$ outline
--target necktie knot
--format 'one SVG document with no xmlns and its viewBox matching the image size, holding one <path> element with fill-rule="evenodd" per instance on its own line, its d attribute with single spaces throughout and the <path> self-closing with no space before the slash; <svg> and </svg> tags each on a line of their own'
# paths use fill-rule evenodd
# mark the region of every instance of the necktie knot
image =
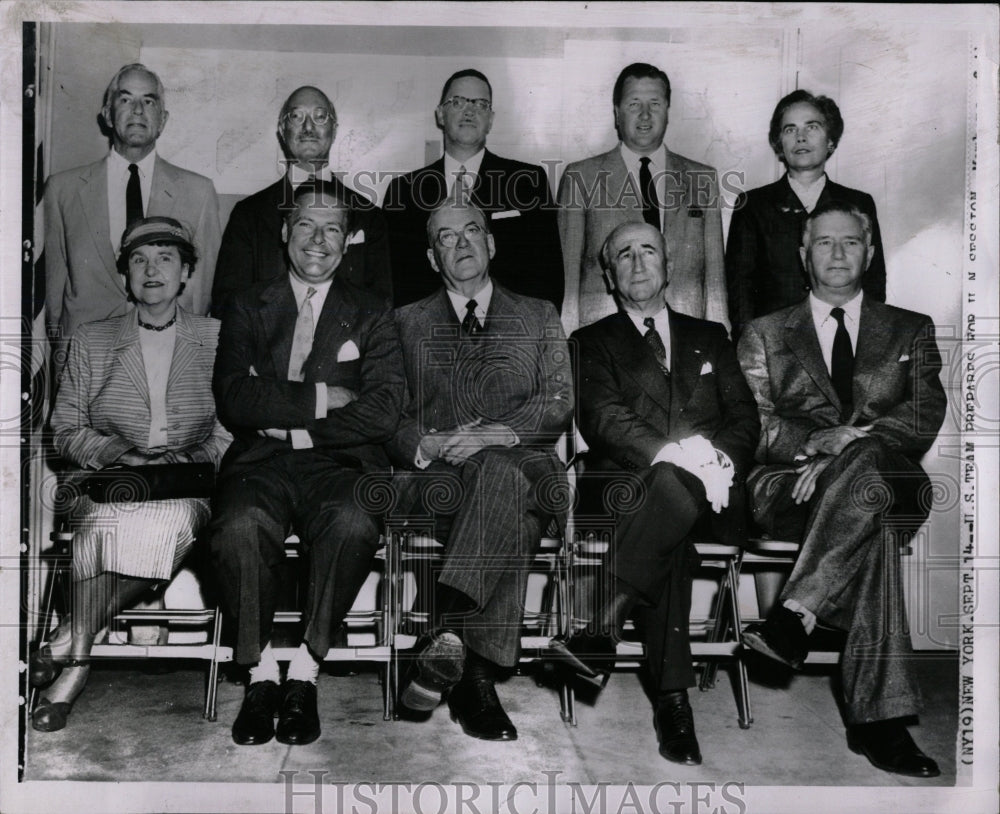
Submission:
<svg viewBox="0 0 1000 814">
<path fill-rule="evenodd" d="M 836 307 L 831 310 L 830 315 L 835 319 L 839 326 L 844 326 L 844 320 L 845 312 L 841 307 Z"/>
<path fill-rule="evenodd" d="M 478 305 L 475 299 L 470 299 L 466 305 L 466 314 L 462 322 L 461 330 L 464 336 L 474 337 L 482 333 L 482 328 L 475 312 Z"/>
</svg>

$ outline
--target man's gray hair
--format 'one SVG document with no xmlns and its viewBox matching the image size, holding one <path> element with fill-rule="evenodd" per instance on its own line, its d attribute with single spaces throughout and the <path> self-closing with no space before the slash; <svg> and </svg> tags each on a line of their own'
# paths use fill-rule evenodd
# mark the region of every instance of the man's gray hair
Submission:
<svg viewBox="0 0 1000 814">
<path fill-rule="evenodd" d="M 860 223 L 863 233 L 866 246 L 872 246 L 872 222 L 869 216 L 853 203 L 836 200 L 832 200 L 817 207 L 808 215 L 802 227 L 801 240 L 802 247 L 808 249 L 811 243 L 812 224 L 822 215 L 834 213 L 839 213 L 855 217 Z"/>
<path fill-rule="evenodd" d="M 165 104 L 165 89 L 163 84 L 158 75 L 141 63 L 131 63 L 120 68 L 112 78 L 105 91 L 102 106 L 102 110 L 110 106 L 116 92 L 119 90 L 121 78 L 126 74 L 133 71 L 143 72 L 154 79 L 156 86 L 156 92 L 160 102 L 161 109 L 166 109 Z"/>
<path fill-rule="evenodd" d="M 644 221 L 630 221 L 621 224 L 613 229 L 606 238 L 601 247 L 599 253 L 599 260 L 601 267 L 604 272 L 609 272 L 613 271 L 610 254 L 612 241 L 618 232 L 622 229 L 631 226 L 644 224 Z M 665 263 L 667 259 L 667 251 L 665 239 L 661 231 L 656 230 L 659 238 L 662 252 Z"/>
</svg>

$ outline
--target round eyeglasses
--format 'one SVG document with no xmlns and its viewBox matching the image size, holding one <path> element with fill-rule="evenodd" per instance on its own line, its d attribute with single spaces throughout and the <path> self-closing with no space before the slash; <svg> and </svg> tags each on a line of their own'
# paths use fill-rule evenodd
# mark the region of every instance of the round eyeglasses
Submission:
<svg viewBox="0 0 1000 814">
<path fill-rule="evenodd" d="M 469 98 L 459 95 L 455 95 L 441 102 L 441 106 L 450 106 L 458 110 L 462 110 L 471 105 L 478 111 L 484 112 L 491 109 L 491 100 L 484 98 Z"/>
<path fill-rule="evenodd" d="M 439 244 L 446 248 L 452 248 L 456 246 L 460 235 L 464 236 L 466 241 L 470 242 L 481 237 L 484 233 L 483 227 L 475 223 L 469 223 L 460 232 L 450 229 L 442 229 L 438 231 L 436 239 Z"/>
<path fill-rule="evenodd" d="M 317 108 L 311 111 L 300 108 L 296 108 L 286 112 L 283 117 L 283 121 L 290 123 L 296 126 L 301 126 L 308 117 L 315 125 L 320 126 L 326 125 L 329 121 L 335 121 L 332 112 L 324 108 Z"/>
</svg>

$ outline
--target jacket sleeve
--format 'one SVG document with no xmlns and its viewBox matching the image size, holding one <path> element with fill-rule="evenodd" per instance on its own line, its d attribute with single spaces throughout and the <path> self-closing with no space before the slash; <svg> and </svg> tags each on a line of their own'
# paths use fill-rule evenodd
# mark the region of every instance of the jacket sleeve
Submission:
<svg viewBox="0 0 1000 814">
<path fill-rule="evenodd" d="M 725 254 L 725 259 L 729 316 L 734 341 L 738 340 L 744 325 L 753 318 L 753 292 L 754 280 L 757 275 L 755 265 L 758 252 L 757 237 L 754 220 L 747 208 L 748 199 L 746 193 L 741 193 L 737 199 L 731 219 Z"/>
<path fill-rule="evenodd" d="M 712 193 L 714 201 L 712 205 L 705 207 L 704 242 L 705 272 L 704 281 L 705 319 L 724 325 L 728 330 L 730 326 L 727 301 L 726 279 L 720 197 L 717 172 L 713 169 L 711 174 L 712 180 Z"/>
<path fill-rule="evenodd" d="M 90 404 L 93 360 L 88 328 L 85 324 L 77 331 L 70 344 L 69 355 L 58 390 L 51 420 L 55 447 L 60 456 L 82 468 L 97 470 L 109 465 L 134 446 L 131 442 L 119 435 L 101 432 L 91 427 Z"/>
<path fill-rule="evenodd" d="M 196 219 L 192 218 L 194 225 L 194 240 L 199 255 L 195 273 L 191 277 L 187 284 L 191 296 L 184 296 L 191 312 L 200 315 L 207 315 L 210 307 L 220 245 L 221 235 L 218 200 L 214 185 L 209 179 L 204 179 L 199 196 L 200 204 Z"/>
<path fill-rule="evenodd" d="M 579 325 L 579 305 L 586 223 L 586 210 L 584 206 L 583 192 L 580 188 L 583 183 L 579 170 L 571 164 L 561 178 L 557 195 L 558 208 L 557 215 L 557 225 L 561 245 L 564 273 L 564 295 L 562 313 L 562 320 L 568 331 L 574 329 Z"/>
<path fill-rule="evenodd" d="M 885 302 L 886 296 L 886 271 L 884 250 L 874 200 L 870 195 L 865 195 L 866 199 L 864 209 L 871 219 L 872 235 L 872 244 L 875 250 L 871 264 L 864 274 L 862 284 L 865 294 L 880 302 Z"/>
<path fill-rule="evenodd" d="M 64 294 L 69 272 L 66 248 L 64 223 L 58 188 L 51 177 L 46 184 L 43 200 L 44 222 L 44 245 L 45 269 L 46 324 L 50 331 L 54 331 L 60 323 Z"/>
<path fill-rule="evenodd" d="M 252 213 L 243 200 L 236 204 L 231 213 L 219 246 L 212 287 L 211 303 L 213 315 L 220 316 L 225 313 L 226 300 L 234 294 L 244 289 L 251 283 L 256 237 Z"/>
</svg>

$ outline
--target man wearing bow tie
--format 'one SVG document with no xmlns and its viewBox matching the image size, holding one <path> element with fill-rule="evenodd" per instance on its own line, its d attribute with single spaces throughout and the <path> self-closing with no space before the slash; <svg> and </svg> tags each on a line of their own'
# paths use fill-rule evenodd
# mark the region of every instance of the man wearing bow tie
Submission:
<svg viewBox="0 0 1000 814">
<path fill-rule="evenodd" d="M 802 540 L 798 559 L 778 601 L 763 623 L 751 625 L 744 634 L 744 644 L 797 670 L 808 655 L 811 633 L 820 624 L 847 632 L 840 670 L 849 745 L 883 771 L 930 778 L 940 773 L 935 762 L 919 750 L 903 723 L 917 712 L 919 702 L 900 583 L 899 542 L 919 529 L 929 512 L 929 482 L 918 461 L 930 449 L 943 420 L 946 400 L 939 378 L 941 362 L 929 317 L 878 302 L 862 292 L 862 277 L 874 255 L 871 218 L 853 204 L 834 201 L 818 206 L 805 221 L 800 252 L 812 289 L 803 302 L 749 322 L 739 342 L 739 360 L 761 412 L 762 429 L 755 469 L 748 481 L 755 520 L 771 535 Z"/>
<path fill-rule="evenodd" d="M 613 514 L 614 534 L 602 590 L 591 592 L 608 598 L 578 610 L 589 629 L 550 642 L 552 653 L 583 676 L 592 679 L 610 670 L 615 645 L 633 609 L 644 615 L 648 663 L 656 693 L 655 725 L 663 758 L 694 766 L 702 761 L 686 689 L 695 682 L 688 636 L 691 593 L 691 563 L 697 559 L 690 534 L 697 529 L 734 545 L 745 539 L 743 484 L 760 430 L 756 408 L 723 325 L 680 314 L 666 305 L 669 263 L 664 237 L 658 228 L 642 221 L 619 225 L 608 236 L 600 252 L 601 262 L 621 310 L 573 334 L 578 348 L 579 430 L 590 448 L 581 487 L 588 515 L 603 510 Z"/>
<path fill-rule="evenodd" d="M 337 131 L 337 115 L 333 104 L 323 91 L 310 85 L 294 90 L 283 104 L 277 121 L 277 138 L 284 157 L 285 172 L 277 181 L 236 204 L 223 234 L 212 292 L 213 313 L 222 317 L 228 297 L 258 282 L 284 276 L 288 269 L 281 233 L 285 214 L 290 206 L 293 190 L 306 181 L 316 179 L 332 186 L 340 198 L 354 209 L 355 228 L 338 269 L 338 277 L 388 300 L 393 295 L 385 223 L 381 211 L 368 199 L 340 181 L 329 165 L 329 156 Z"/>
<path fill-rule="evenodd" d="M 385 300 L 342 280 L 338 271 L 353 227 L 351 210 L 337 188 L 315 181 L 296 189 L 281 231 L 289 259 L 289 274 L 274 280 L 267 280 L 234 295 L 223 318 L 214 374 L 214 388 L 219 415 L 236 438 L 222 463 L 210 530 L 210 545 L 226 613 L 236 622 L 235 660 L 250 667 L 249 688 L 231 733 L 236 744 L 262 744 L 274 737 L 286 744 L 307 744 L 320 736 L 315 687 L 319 666 L 371 568 L 381 528 L 357 501 L 361 476 L 388 466 L 382 447 L 396 428 L 405 387 L 397 330 Z M 303 606 L 304 638 L 282 682 L 270 641 L 284 541 L 293 530 L 299 536 L 309 572 Z"/>
<path fill-rule="evenodd" d="M 438 291 L 397 311 L 408 389 L 404 412 L 389 451 L 402 472 L 396 481 L 401 493 L 401 510 L 428 517 L 434 536 L 445 545 L 444 561 L 433 586 L 431 631 L 421 642 L 400 699 L 404 706 L 418 711 L 431 712 L 446 693 L 451 711 L 467 735 L 486 740 L 516 740 L 517 730 L 503 708 L 494 686 L 496 678 L 517 663 L 528 571 L 551 519 L 566 512 L 544 498 L 564 486 L 565 478 L 554 444 L 568 427 L 574 403 L 568 347 L 553 304 L 514 293 L 491 278 L 490 263 L 497 249 L 486 215 L 459 192 L 434 208 L 426 225 L 429 258 L 444 284 Z"/>
<path fill-rule="evenodd" d="M 428 214 L 453 191 L 456 182 L 468 190 L 471 201 L 485 214 L 498 248 L 490 266 L 491 277 L 516 293 L 548 300 L 559 310 L 563 299 L 563 270 L 556 216 L 546 173 L 543 167 L 501 157 L 486 149 L 486 140 L 494 120 L 492 87 L 487 77 L 473 68 L 456 72 L 444 84 L 434 119 L 443 136 L 444 155 L 428 166 L 395 178 L 388 186 L 383 204 L 388 227 L 394 278 L 394 303 L 399 306 L 414 302 L 437 290 L 441 281 L 427 260 L 425 230 Z"/>
</svg>

